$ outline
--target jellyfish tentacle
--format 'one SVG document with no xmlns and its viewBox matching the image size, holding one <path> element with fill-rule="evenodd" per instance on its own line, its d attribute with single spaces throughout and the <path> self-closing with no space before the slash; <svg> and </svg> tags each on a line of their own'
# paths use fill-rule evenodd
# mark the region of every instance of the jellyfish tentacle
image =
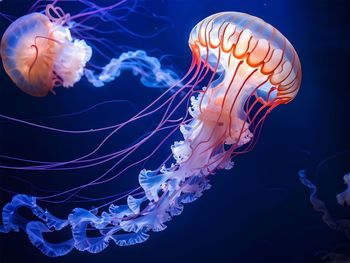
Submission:
<svg viewBox="0 0 350 263">
<path fill-rule="evenodd" d="M 96 87 L 100 87 L 120 76 L 121 72 L 125 70 L 131 70 L 135 76 L 140 75 L 140 80 L 143 85 L 147 87 L 156 88 L 165 88 L 171 86 L 178 85 L 179 78 L 175 72 L 169 69 L 163 69 L 158 59 L 157 58 L 148 56 L 146 52 L 142 50 L 138 50 L 133 52 L 131 51 L 121 54 L 118 58 L 114 58 L 105 66 L 100 74 L 95 75 L 93 71 L 88 69 L 85 69 L 84 73 L 89 82 Z"/>
<path fill-rule="evenodd" d="M 109 241 L 112 240 L 119 246 L 126 246 L 141 243 L 147 240 L 149 236 L 148 231 L 162 231 L 167 227 L 163 224 L 170 220 L 172 216 L 180 215 L 183 210 L 183 204 L 195 201 L 202 193 L 202 191 L 209 189 L 208 179 L 197 177 L 191 177 L 184 183 L 180 186 L 180 180 L 171 179 L 167 184 L 172 186 L 155 202 L 149 201 L 147 207 L 140 211 L 140 205 L 147 200 L 145 197 L 137 199 L 137 209 L 135 209 L 135 200 L 129 201 L 127 206 L 119 206 L 111 205 L 108 212 L 104 212 L 99 216 L 87 210 L 81 208 L 77 208 L 69 215 L 67 220 L 61 220 L 52 215 L 46 210 L 37 205 L 35 197 L 24 195 L 16 195 L 11 202 L 6 205 L 3 210 L 3 224 L 0 228 L 0 232 L 4 232 L 17 231 L 21 228 L 26 232 L 31 242 L 43 253 L 48 256 L 53 257 L 62 256 L 68 253 L 74 248 L 81 251 L 87 251 L 91 253 L 99 253 L 109 245 Z M 66 227 L 71 227 L 72 238 L 64 242 L 54 244 L 45 240 L 43 233 L 48 232 L 59 231 Z M 22 207 L 26 207 L 30 209 L 34 215 L 38 217 L 41 221 L 28 221 L 18 215 L 16 211 Z M 99 230 L 101 237 L 87 237 L 87 232 L 91 230 Z M 124 232 L 119 234 L 120 230 Z"/>
<path fill-rule="evenodd" d="M 62 8 L 58 7 L 53 4 L 49 4 L 46 6 L 45 13 L 45 14 L 50 20 L 51 21 L 59 25 L 61 25 L 68 24 L 70 20 L 70 14 L 64 12 Z"/>
<path fill-rule="evenodd" d="M 336 229 L 336 224 L 333 218 L 328 211 L 328 210 L 324 202 L 317 197 L 317 189 L 316 185 L 306 178 L 306 174 L 305 170 L 300 170 L 299 173 L 299 178 L 302 184 L 309 188 L 310 190 L 310 201 L 314 208 L 316 212 L 317 211 L 322 213 L 322 220 L 329 226 L 333 229 Z"/>
<path fill-rule="evenodd" d="M 74 246 L 74 240 L 72 239 L 59 243 L 51 243 L 45 240 L 42 233 L 52 232 L 55 230 L 51 230 L 48 226 L 43 223 L 39 221 L 32 221 L 27 223 L 26 228 L 26 232 L 31 243 L 36 247 L 44 254 L 48 256 L 53 257 L 63 256 L 69 253 L 73 250 Z"/>
</svg>

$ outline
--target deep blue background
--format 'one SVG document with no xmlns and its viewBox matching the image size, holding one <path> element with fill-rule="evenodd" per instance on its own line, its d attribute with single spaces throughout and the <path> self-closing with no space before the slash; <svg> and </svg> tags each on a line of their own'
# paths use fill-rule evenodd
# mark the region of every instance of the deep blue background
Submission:
<svg viewBox="0 0 350 263">
<path fill-rule="evenodd" d="M 167 230 L 153 234 L 148 241 L 140 245 L 122 248 L 111 245 L 105 252 L 95 255 L 75 251 L 64 258 L 54 259 L 47 258 L 32 246 L 23 233 L 19 234 L 0 235 L 0 262 L 163 262 L 319 262 L 318 251 L 350 251 L 343 234 L 333 232 L 320 220 L 320 215 L 313 211 L 309 203 L 306 189 L 300 183 L 297 176 L 298 169 L 314 167 L 324 158 L 342 150 L 350 148 L 349 101 L 350 46 L 349 23 L 347 0 L 230 0 L 150 0 L 142 3 L 154 13 L 168 17 L 172 22 L 163 33 L 152 39 L 131 39 L 130 45 L 150 51 L 156 48 L 167 54 L 174 55 L 172 61 L 179 72 L 186 72 L 192 59 L 187 43 L 189 32 L 196 23 L 211 14 L 222 11 L 236 11 L 245 12 L 262 18 L 280 30 L 290 41 L 298 52 L 302 64 L 303 78 L 301 89 L 296 99 L 290 104 L 276 109 L 266 121 L 261 138 L 254 151 L 235 159 L 235 168 L 230 171 L 221 171 L 212 177 L 212 189 L 206 192 L 200 200 L 186 206 L 183 214 L 169 222 Z M 34 118 L 76 111 L 106 100 L 119 98 L 119 94 L 132 93 L 136 101 L 150 101 L 158 91 L 144 89 L 126 73 L 116 84 L 100 89 L 90 87 L 84 82 L 69 90 L 57 90 L 57 96 L 50 95 L 44 99 L 33 98 L 18 91 L 1 69 L 0 76 L 0 113 L 23 118 Z M 32 158 L 53 152 L 63 153 L 59 139 L 45 135 L 39 135 L 30 130 L 24 135 L 21 126 L 12 126 L 2 123 L 0 140 L 1 152 L 16 155 L 25 153 Z M 334 195 L 343 190 L 342 177 L 346 170 L 350 171 L 349 154 L 333 160 L 321 169 L 319 180 L 322 198 L 327 199 L 329 206 L 336 207 Z M 31 1 L 5 0 L 0 5 L 0 11 L 19 16 L 25 13 Z M 82 125 L 87 122 L 106 123 L 119 114 L 107 109 L 89 120 L 80 120 Z M 2 205 L 10 198 L 2 192 L 0 200 Z M 2 32 L 8 24 L 5 20 L 0 20 Z M 1 177 L 7 171 L 1 171 Z M 111 40 L 118 42 L 118 38 Z"/>
</svg>

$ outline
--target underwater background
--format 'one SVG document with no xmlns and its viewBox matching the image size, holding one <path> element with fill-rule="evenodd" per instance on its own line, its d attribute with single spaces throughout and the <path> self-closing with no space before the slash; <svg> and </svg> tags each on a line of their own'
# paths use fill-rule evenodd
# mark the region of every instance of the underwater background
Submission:
<svg viewBox="0 0 350 263">
<path fill-rule="evenodd" d="M 188 39 L 191 29 L 204 18 L 217 12 L 228 11 L 244 12 L 261 18 L 275 27 L 293 44 L 300 58 L 303 75 L 302 84 L 298 95 L 292 103 L 278 107 L 267 119 L 258 143 L 254 150 L 235 159 L 234 169 L 227 171 L 219 171 L 211 177 L 212 188 L 196 202 L 186 205 L 183 213 L 167 223 L 167 230 L 153 234 L 147 242 L 129 247 L 118 247 L 112 244 L 103 253 L 93 254 L 76 251 L 62 258 L 47 258 L 29 242 L 24 233 L 0 234 L 0 262 L 160 262 L 285 262 L 322 262 L 322 257 L 328 253 L 350 254 L 350 240 L 346 239 L 343 233 L 335 232 L 322 222 L 321 215 L 311 208 L 307 189 L 300 183 L 297 172 L 301 169 L 308 169 L 308 177 L 313 178 L 316 167 L 324 159 L 350 148 L 349 106 L 350 102 L 350 34 L 349 1 L 345 0 L 184 0 L 146 0 L 139 3 L 154 13 L 167 18 L 157 25 L 143 17 L 131 19 L 127 24 L 137 31 L 165 29 L 152 38 L 130 37 L 109 39 L 118 45 L 135 49 L 143 49 L 152 55 L 166 54 L 165 65 L 172 68 L 180 77 L 187 72 L 191 62 L 191 53 L 188 47 Z M 0 113 L 23 119 L 34 119 L 78 111 L 104 101 L 120 99 L 131 100 L 140 108 L 160 94 L 161 90 L 142 87 L 138 79 L 127 73 L 105 87 L 93 88 L 85 79 L 69 90 L 56 88 L 57 94 L 42 98 L 31 97 L 18 90 L 1 67 L 0 72 Z M 70 155 L 69 147 L 63 147 L 59 137 L 29 129 L 0 120 L 0 150 L 2 154 L 23 155 L 33 158 L 52 155 L 66 157 Z M 345 189 L 342 178 L 345 173 L 350 171 L 350 152 L 345 152 L 323 164 L 318 175 L 319 197 L 325 201 L 335 216 L 350 217 L 350 210 L 339 209 L 334 196 Z M 126 110 L 121 105 L 110 103 L 92 112 L 72 119 L 58 119 L 60 125 L 87 127 L 92 123 L 96 126 L 114 123 Z M 25 0 L 3 0 L 0 4 L 0 12 L 18 17 L 25 14 L 33 1 Z M 10 187 L 13 182 L 6 175 L 7 171 L 0 171 L 1 186 Z M 10 200 L 11 195 L 0 191 L 0 207 Z M 73 182 L 80 179 L 62 176 L 62 181 L 53 182 L 60 186 L 67 180 Z M 9 24 L 0 18 L 0 36 Z M 80 138 L 82 150 L 86 145 L 86 138 Z M 137 173 L 129 175 L 132 183 L 137 179 Z M 27 178 L 34 183 L 43 177 L 34 177 Z M 96 0 L 102 6 L 112 1 Z M 167 147 L 162 153 L 166 156 L 171 151 Z M 18 184 L 16 191 L 27 191 Z M 143 127 L 137 127 L 145 130 L 150 129 L 145 122 Z M 52 124 L 54 120 L 46 120 L 46 124 Z M 121 52 L 129 50 L 121 48 Z"/>
</svg>

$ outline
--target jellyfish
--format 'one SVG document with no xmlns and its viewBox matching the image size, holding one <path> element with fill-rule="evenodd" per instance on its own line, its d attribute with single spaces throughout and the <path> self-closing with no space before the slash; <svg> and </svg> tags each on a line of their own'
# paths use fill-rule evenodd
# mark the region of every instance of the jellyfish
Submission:
<svg viewBox="0 0 350 263">
<path fill-rule="evenodd" d="M 337 160 L 338 167 L 340 157 L 344 158 L 346 165 L 348 162 L 348 154 L 350 150 L 345 150 L 337 153 L 327 158 L 318 164 L 316 171 L 314 180 L 309 179 L 307 175 L 310 171 L 302 169 L 298 172 L 299 180 L 304 186 L 308 188 L 309 192 L 309 199 L 312 206 L 315 211 L 320 213 L 323 222 L 331 229 L 335 231 L 343 233 L 347 239 L 350 239 L 350 219 L 346 218 L 346 216 L 337 216 L 333 214 L 331 209 L 329 209 L 327 202 L 320 199 L 318 195 L 319 187 L 317 181 L 319 174 L 321 168 L 331 161 Z M 343 191 L 335 195 L 335 199 L 337 204 L 342 207 L 343 210 L 348 209 L 350 202 L 350 173 L 346 173 L 343 177 L 343 182 L 346 187 Z M 324 259 L 328 262 L 348 262 L 350 258 L 347 253 L 331 252 L 324 252 Z"/>
<path fill-rule="evenodd" d="M 53 89 L 55 85 L 61 85 L 64 87 L 72 87 L 81 77 L 83 73 L 83 69 L 92 56 L 92 49 L 82 40 L 73 40 L 68 29 L 63 27 L 58 24 L 53 24 L 46 15 L 38 13 L 33 13 L 24 16 L 12 23 L 3 35 L 1 45 L 1 56 L 5 70 L 18 88 L 33 96 L 45 96 Z"/>
<path fill-rule="evenodd" d="M 89 20 L 96 18 L 117 23 L 118 19 L 107 12 L 126 6 L 126 0 L 121 0 L 112 5 L 105 7 L 100 7 L 92 2 L 85 0 L 77 1 L 88 7 L 80 13 L 73 15 L 66 13 L 58 5 L 60 1 L 56 0 L 52 4 L 47 4 L 44 12 L 31 12 L 13 21 L 2 36 L 0 53 L 5 71 L 18 88 L 31 96 L 44 97 L 56 87 L 71 88 L 84 76 L 84 71 L 92 56 L 93 51 L 102 52 L 97 47 L 89 45 L 85 40 L 74 37 L 72 33 L 81 38 L 86 38 L 96 42 L 103 42 L 86 32 L 96 30 L 95 27 L 86 25 Z M 133 52 L 129 51 L 121 54 L 119 59 L 113 66 L 117 69 L 113 79 L 118 76 L 122 70 L 132 70 L 135 75 L 140 74 L 142 83 L 151 87 L 163 87 L 177 82 L 177 75 L 171 70 L 162 68 L 158 59 L 147 55 L 144 50 L 137 50 Z M 86 69 L 85 73 L 89 80 L 96 86 L 103 86 L 91 80 L 93 75 L 91 70 Z M 41 1 L 37 1 L 31 9 L 39 9 Z"/>
<path fill-rule="evenodd" d="M 317 196 L 317 188 L 316 184 L 307 178 L 305 170 L 300 170 L 298 174 L 300 180 L 303 185 L 307 187 L 310 191 L 310 196 L 309 198 L 314 210 L 322 214 L 322 221 L 332 230 L 344 233 L 347 239 L 350 239 L 350 220 L 346 218 L 341 218 L 339 219 L 332 215 L 327 206 L 326 203 Z M 348 186 L 344 191 L 336 195 L 336 200 L 339 205 L 344 207 L 349 206 L 350 202 L 350 173 L 343 175 L 344 184 Z M 325 262 L 349 262 L 350 258 L 348 254 L 343 253 L 327 252 L 323 252 L 324 255 L 322 259 L 327 261 Z"/>
<path fill-rule="evenodd" d="M 13 122 L 55 133 L 84 134 L 108 130 L 110 132 L 93 149 L 67 161 L 41 161 L 2 155 L 2 170 L 24 172 L 57 172 L 79 171 L 79 169 L 107 165 L 108 169 L 88 182 L 66 190 L 46 193 L 40 192 L 36 195 L 4 189 L 14 194 L 12 200 L 3 207 L 1 233 L 24 230 L 31 243 L 47 256 L 53 257 L 66 255 L 74 249 L 95 253 L 101 252 L 112 242 L 119 246 L 127 246 L 141 243 L 147 240 L 151 233 L 165 230 L 167 221 L 182 213 L 185 204 L 196 200 L 210 187 L 209 178 L 219 170 L 233 168 L 233 157 L 252 150 L 260 134 L 261 128 L 268 114 L 277 106 L 289 103 L 296 97 L 301 83 L 301 65 L 296 51 L 287 39 L 275 28 L 261 19 L 247 14 L 235 12 L 223 12 L 208 17 L 199 22 L 190 33 L 189 44 L 192 54 L 192 61 L 188 71 L 179 81 L 184 84 L 172 94 L 170 87 L 147 106 L 125 121 L 112 126 L 91 130 L 66 130 L 12 118 Z M 86 191 L 100 186 L 106 187 L 122 176 L 130 173 L 135 168 L 140 167 L 137 187 L 116 195 L 96 197 L 86 196 Z M 100 151 L 105 145 L 124 130 L 128 133 L 143 126 L 137 123 L 149 117 L 159 118 L 157 122 L 153 121 L 154 128 L 129 143 L 126 147 L 114 152 Z M 100 202 L 92 208 L 77 207 L 65 218 L 59 218 L 42 206 L 51 202 L 62 205 L 73 200 L 82 204 Z M 64 229 L 69 229 L 72 237 L 65 242 L 52 243 L 45 238 L 49 232 L 59 232 Z M 176 131 L 180 131 L 181 139 L 174 141 L 170 148 L 171 154 L 161 162 L 158 155 L 161 147 L 165 147 Z M 24 207 L 30 210 L 36 219 L 29 219 L 19 211 Z M 149 169 L 152 157 L 158 164 Z M 155 147 L 149 151 L 144 149 L 145 144 Z M 182 117 L 177 119 L 179 112 L 184 112 Z"/>
<path fill-rule="evenodd" d="M 310 189 L 310 201 L 315 211 L 323 213 L 322 220 L 332 229 L 336 231 L 345 232 L 346 237 L 350 239 L 350 220 L 346 219 L 336 220 L 331 214 L 328 210 L 326 204 L 321 200 L 317 196 L 317 186 L 311 181 L 307 178 L 305 170 L 299 170 L 299 179 L 303 185 Z M 340 193 L 336 195 L 336 199 L 338 204 L 342 206 L 348 206 L 350 203 L 350 173 L 344 175 L 343 179 L 345 184 L 347 185 L 347 189 Z"/>
</svg>

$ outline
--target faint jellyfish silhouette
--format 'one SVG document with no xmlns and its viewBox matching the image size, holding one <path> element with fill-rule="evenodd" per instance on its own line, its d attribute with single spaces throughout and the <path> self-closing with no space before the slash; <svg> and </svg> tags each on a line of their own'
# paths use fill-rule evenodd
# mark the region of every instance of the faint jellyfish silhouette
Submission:
<svg viewBox="0 0 350 263">
<path fill-rule="evenodd" d="M 300 180 L 303 185 L 307 187 L 310 191 L 310 201 L 315 211 L 322 213 L 322 220 L 333 230 L 344 233 L 347 239 L 350 239 L 350 219 L 343 218 L 339 219 L 331 213 L 327 206 L 326 202 L 320 199 L 317 194 L 318 188 L 317 180 L 319 179 L 319 175 L 321 168 L 331 161 L 335 161 L 341 157 L 343 157 L 347 164 L 349 159 L 346 159 L 350 152 L 349 150 L 344 150 L 346 151 L 339 152 L 327 158 L 318 164 L 315 175 L 314 182 L 306 177 L 306 170 L 300 170 L 298 174 Z M 346 173 L 343 177 L 344 184 L 348 187 L 345 190 L 339 193 L 335 196 L 336 200 L 339 205 L 347 208 L 350 204 L 350 173 Z M 326 255 L 322 258 L 328 262 L 350 262 L 350 256 L 343 253 L 327 252 L 321 252 Z"/>
<path fill-rule="evenodd" d="M 350 220 L 346 219 L 337 220 L 333 218 L 333 217 L 329 212 L 327 208 L 325 203 L 317 197 L 317 189 L 316 185 L 306 178 L 305 170 L 299 170 L 299 178 L 302 183 L 303 184 L 310 189 L 310 201 L 315 211 L 323 213 L 322 219 L 328 226 L 334 230 L 344 232 L 348 239 L 350 237 Z M 344 183 L 348 186 L 346 190 L 336 195 L 336 198 L 339 205 L 345 206 L 349 204 L 350 198 L 350 189 L 349 180 L 350 174 L 346 174 L 344 177 Z"/>
</svg>

